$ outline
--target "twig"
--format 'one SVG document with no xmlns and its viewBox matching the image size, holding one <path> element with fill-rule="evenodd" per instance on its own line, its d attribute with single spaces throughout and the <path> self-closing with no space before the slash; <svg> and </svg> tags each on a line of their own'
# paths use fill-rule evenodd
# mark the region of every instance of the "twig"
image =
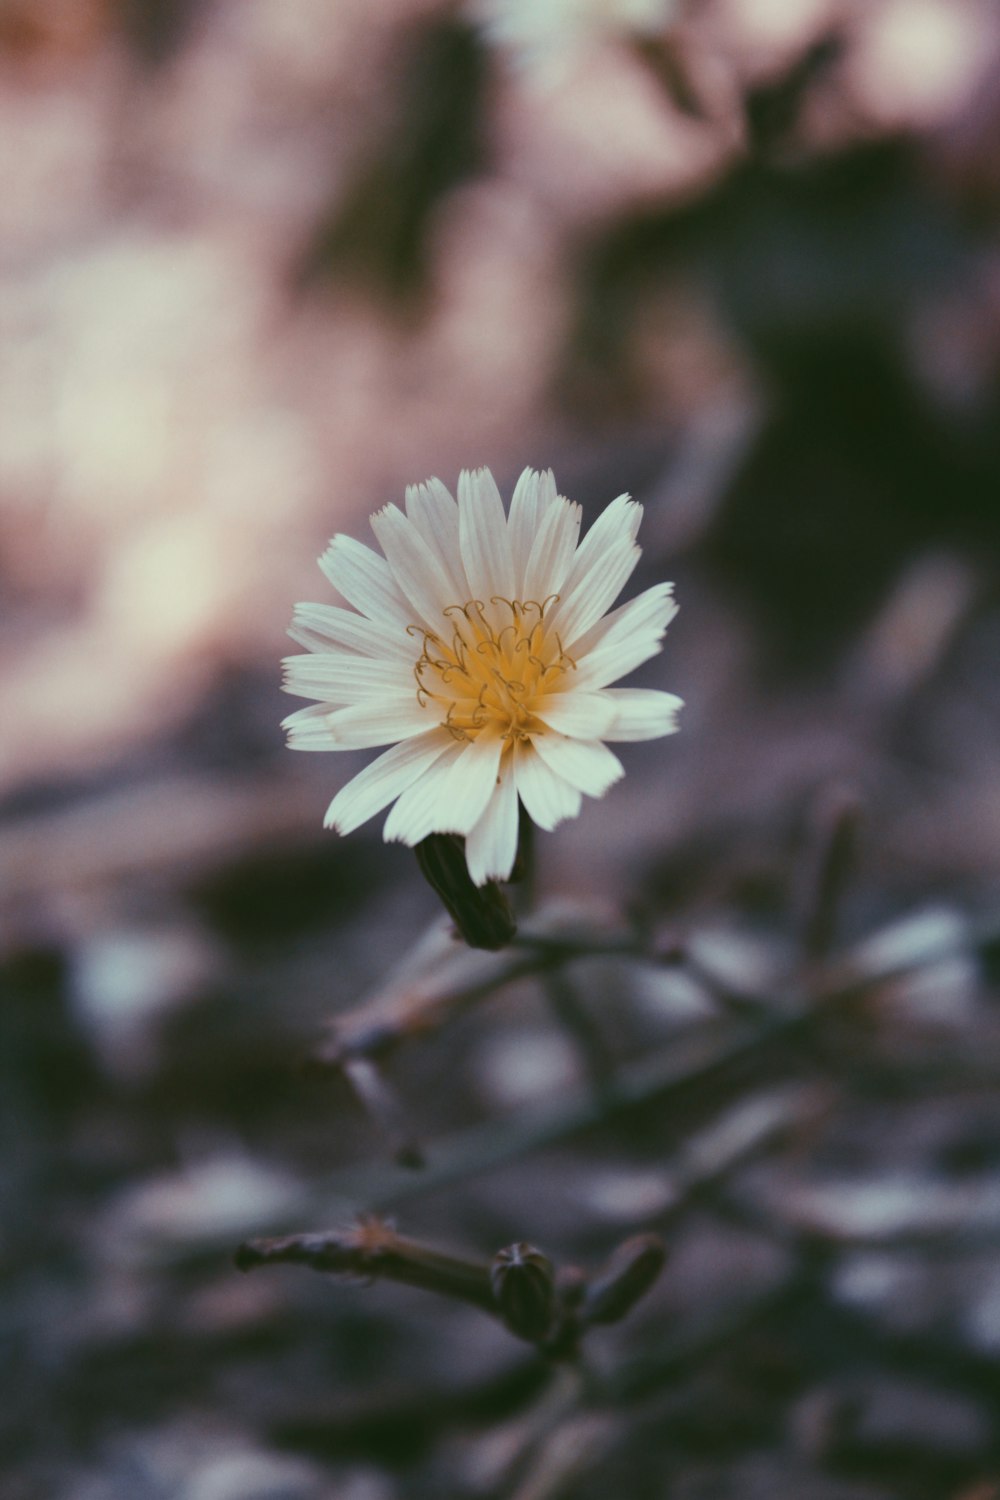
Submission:
<svg viewBox="0 0 1000 1500">
<path fill-rule="evenodd" d="M 855 793 L 845 787 L 834 787 L 825 793 L 816 812 L 811 845 L 807 852 L 798 902 L 802 933 L 802 947 L 806 960 L 815 962 L 825 958 L 833 947 L 840 905 L 854 862 L 861 805 Z"/>
<path fill-rule="evenodd" d="M 620 1321 L 656 1282 L 665 1264 L 666 1247 L 658 1235 L 647 1233 L 634 1236 L 618 1246 L 605 1265 L 587 1285 L 580 1306 L 580 1321 L 586 1326 Z"/>
<path fill-rule="evenodd" d="M 391 1222 L 370 1213 L 344 1229 L 253 1240 L 240 1245 L 234 1257 L 237 1268 L 244 1272 L 267 1265 L 286 1263 L 302 1264 L 317 1272 L 351 1275 L 367 1280 L 382 1278 L 437 1293 L 474 1306 L 500 1320 L 516 1335 L 558 1361 L 574 1357 L 582 1334 L 591 1324 L 621 1321 L 654 1283 L 665 1261 L 665 1248 L 656 1235 L 640 1235 L 620 1245 L 592 1282 L 574 1266 L 557 1273 L 550 1260 L 534 1247 L 521 1242 L 499 1251 L 491 1263 L 456 1256 L 399 1234 Z"/>
<path fill-rule="evenodd" d="M 569 1037 L 583 1064 L 584 1071 L 596 1101 L 602 1101 L 609 1097 L 612 1086 L 613 1064 L 603 1037 L 586 1007 L 581 1001 L 571 981 L 561 967 L 553 967 L 546 970 L 541 979 L 542 987 L 552 1015 Z"/>
<path fill-rule="evenodd" d="M 473 1127 L 439 1143 L 424 1174 L 402 1176 L 390 1170 L 350 1169 L 335 1175 L 329 1183 L 335 1199 L 348 1204 L 366 1201 L 380 1211 L 393 1211 L 412 1199 L 508 1164 L 523 1156 L 546 1149 L 630 1109 L 675 1097 L 690 1089 L 702 1088 L 774 1040 L 786 1036 L 804 1020 L 799 1017 L 771 1025 L 766 1034 L 746 1028 L 720 1046 L 716 1037 L 702 1034 L 674 1044 L 671 1048 L 617 1071 L 608 1092 L 598 1101 L 590 1091 L 574 1093 L 570 1098 L 523 1109 L 504 1128 L 491 1121 Z"/>
<path fill-rule="evenodd" d="M 624 1434 L 621 1419 L 606 1413 L 586 1411 L 568 1416 L 546 1435 L 543 1443 L 536 1444 L 530 1456 L 530 1466 L 511 1496 L 511 1500 L 554 1500 L 576 1493 L 582 1476 L 605 1456 Z"/>
<path fill-rule="evenodd" d="M 969 1188 L 969 1214 L 936 1222 L 910 1223 L 881 1230 L 868 1230 L 845 1227 L 805 1213 L 779 1216 L 752 1202 L 727 1184 L 721 1184 L 719 1194 L 713 1198 L 713 1207 L 727 1219 L 786 1245 L 806 1243 L 825 1246 L 831 1251 L 875 1251 L 889 1254 L 918 1252 L 929 1258 L 980 1255 L 985 1251 L 995 1250 L 1000 1241 L 1000 1219 L 975 1218 L 974 1207 L 995 1184 L 991 1182 L 985 1189 Z"/>
<path fill-rule="evenodd" d="M 320 1045 L 314 1056 L 315 1066 L 338 1070 L 349 1057 L 384 1057 L 406 1038 L 435 1029 L 451 1016 L 518 979 L 536 972 L 540 966 L 536 955 L 508 949 L 489 961 L 462 968 L 457 976 L 449 980 L 446 975 L 438 987 L 430 988 L 424 983 L 378 995 L 354 1009 L 337 1017 L 331 1024 L 329 1037 Z"/>
<path fill-rule="evenodd" d="M 379 1277 L 435 1292 L 473 1305 L 495 1316 L 498 1312 L 487 1264 L 446 1254 L 398 1234 L 392 1225 L 375 1216 L 366 1216 L 347 1229 L 254 1240 L 241 1245 L 235 1255 L 236 1265 L 242 1272 L 275 1263 L 298 1263 L 317 1271 L 353 1275 L 367 1279 Z"/>
<path fill-rule="evenodd" d="M 684 1380 L 689 1379 L 694 1371 L 702 1372 L 707 1361 L 717 1353 L 729 1349 L 760 1323 L 792 1309 L 814 1286 L 813 1271 L 792 1270 L 786 1279 L 776 1287 L 769 1288 L 739 1307 L 705 1319 L 699 1326 L 680 1339 L 667 1343 L 653 1355 L 633 1362 L 616 1373 L 608 1382 L 608 1396 L 617 1404 L 628 1408 Z"/>
<path fill-rule="evenodd" d="M 604 956 L 622 957 L 673 966 L 684 958 L 678 946 L 652 947 L 629 927 L 586 932 L 581 923 L 568 931 L 546 926 L 544 919 L 530 931 L 522 928 L 503 951 L 487 954 L 454 946 L 438 956 L 437 968 L 390 984 L 356 1007 L 336 1017 L 314 1057 L 316 1067 L 338 1069 L 349 1056 L 382 1057 L 409 1037 L 436 1029 L 453 1016 L 523 977 L 543 976 L 573 960 Z"/>
<path fill-rule="evenodd" d="M 409 1125 L 402 1102 L 377 1063 L 366 1057 L 352 1057 L 344 1061 L 343 1071 L 363 1106 L 390 1141 L 394 1159 L 400 1165 L 412 1169 L 424 1166 L 424 1154 Z"/>
</svg>

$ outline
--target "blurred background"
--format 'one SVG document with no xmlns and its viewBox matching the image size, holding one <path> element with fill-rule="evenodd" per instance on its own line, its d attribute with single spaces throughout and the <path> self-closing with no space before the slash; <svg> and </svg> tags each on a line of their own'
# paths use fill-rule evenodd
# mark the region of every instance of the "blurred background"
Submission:
<svg viewBox="0 0 1000 1500">
<path fill-rule="evenodd" d="M 0 1461 L 11 1500 L 298 1500 L 581 1495 L 993 1500 L 1000 1495 L 1000 1012 L 997 1007 L 1000 799 L 1000 15 L 991 0 L 482 0 L 0 0 L 0 1183 L 0 1335 L 12 1380 L 0 1413 Z M 460 1175 L 434 1177 L 435 1141 L 469 1142 L 581 1087 L 580 1059 L 529 980 L 398 1051 L 392 1074 L 428 1152 L 427 1187 L 397 1167 L 345 1081 L 303 1068 L 330 1015 L 354 1008 L 438 915 L 410 854 L 367 827 L 344 842 L 320 828 L 327 801 L 366 757 L 292 756 L 282 746 L 278 664 L 294 602 L 330 597 L 314 560 L 337 529 L 370 540 L 366 517 L 412 482 L 484 463 L 508 495 L 523 466 L 549 467 L 589 521 L 622 490 L 646 506 L 637 588 L 673 576 L 682 608 L 661 655 L 634 679 L 686 699 L 680 736 L 624 749 L 627 780 L 539 845 L 539 896 L 668 932 L 697 963 L 582 963 L 574 978 L 615 1067 L 687 1044 L 728 1043 L 748 1004 L 801 992 L 802 956 L 850 965 L 849 1007 L 691 1089 Z M 331 1285 L 293 1268 L 240 1279 L 228 1255 L 244 1235 L 324 1227 L 339 1209 L 398 1202 L 400 1228 L 481 1255 L 526 1238 L 563 1260 L 595 1261 L 634 1228 L 662 1228 L 672 1251 L 661 1284 L 626 1324 L 595 1339 L 595 1361 L 628 1401 L 582 1419 L 534 1469 L 532 1437 L 549 1378 L 538 1358 L 481 1314 L 398 1288 Z M 822 942 L 810 903 L 821 830 L 833 804 L 858 810 L 855 863 Z"/>
</svg>

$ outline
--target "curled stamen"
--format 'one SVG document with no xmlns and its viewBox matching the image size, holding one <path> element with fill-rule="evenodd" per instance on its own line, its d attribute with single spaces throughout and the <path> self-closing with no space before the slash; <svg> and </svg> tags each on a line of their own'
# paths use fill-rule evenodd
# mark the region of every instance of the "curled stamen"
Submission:
<svg viewBox="0 0 1000 1500">
<path fill-rule="evenodd" d="M 419 662 L 413 667 L 414 675 L 417 685 L 417 689 L 416 694 L 418 703 L 422 708 L 426 707 L 428 702 L 434 695 L 426 687 L 421 680 L 420 673 L 425 663 Z"/>
<path fill-rule="evenodd" d="M 554 633 L 559 656 L 559 660 L 560 666 L 564 661 L 569 662 L 572 669 L 576 670 L 577 666 L 576 660 L 567 652 L 563 648 L 561 640 L 558 633 Z"/>
<path fill-rule="evenodd" d="M 470 606 L 474 606 L 477 611 L 478 618 L 475 622 L 470 619 L 470 624 L 484 631 L 489 639 L 493 640 L 495 636 L 492 626 L 485 613 L 485 604 L 480 600 L 477 599 L 469 601 Z"/>
<path fill-rule="evenodd" d="M 524 742 L 530 738 L 530 734 L 525 726 L 527 719 L 516 719 L 512 718 L 503 736 L 503 740 L 512 744 Z M 523 710 L 518 711 L 523 714 Z"/>
<path fill-rule="evenodd" d="M 545 616 L 560 596 L 555 592 L 540 600 L 491 595 L 488 606 L 478 597 L 443 607 L 443 615 L 450 621 L 451 635 L 446 643 L 434 630 L 413 623 L 407 633 L 422 637 L 422 651 L 414 669 L 418 704 L 424 709 L 431 701 L 448 708 L 444 723 L 455 740 L 470 741 L 489 725 L 497 728 L 508 746 L 530 740 L 539 727 L 526 706 L 540 690 L 549 690 L 549 678 L 557 679 L 576 662 L 564 648 L 560 637 L 546 627 Z M 510 614 L 508 622 L 500 626 L 493 623 L 501 606 Z"/>
<path fill-rule="evenodd" d="M 504 596 L 498 595 L 492 595 L 490 601 L 493 604 L 505 604 L 511 611 L 516 624 L 519 609 L 523 611 L 524 607 L 520 600 L 514 599 L 509 599 Z"/>
<path fill-rule="evenodd" d="M 454 604 L 444 607 L 443 612 L 448 617 L 454 612 L 461 613 L 470 624 L 475 624 L 469 611 L 475 609 L 481 619 L 485 608 L 484 601 L 477 598 L 471 598 L 463 604 Z"/>
<path fill-rule="evenodd" d="M 443 725 L 456 741 L 467 741 L 472 738 L 465 729 L 453 722 L 452 717 L 455 706 L 453 702 L 448 708 Z"/>
</svg>

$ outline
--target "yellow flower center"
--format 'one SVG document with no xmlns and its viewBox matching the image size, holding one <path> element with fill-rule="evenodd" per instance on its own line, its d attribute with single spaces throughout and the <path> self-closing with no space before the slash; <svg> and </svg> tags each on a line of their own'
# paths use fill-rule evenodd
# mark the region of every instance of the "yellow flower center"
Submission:
<svg viewBox="0 0 1000 1500">
<path fill-rule="evenodd" d="M 497 727 L 509 745 L 543 732 L 545 726 L 533 714 L 536 699 L 550 692 L 561 677 L 577 663 L 564 651 L 557 632 L 546 627 L 545 614 L 559 596 L 553 595 L 542 602 L 493 597 L 491 613 L 480 599 L 444 608 L 445 624 L 439 633 L 412 625 L 409 632 L 423 636 L 423 650 L 414 668 L 418 701 L 425 706 L 432 702 L 441 705 L 444 725 L 457 740 L 473 740 L 488 726 Z M 497 615 L 512 617 L 498 626 Z"/>
</svg>

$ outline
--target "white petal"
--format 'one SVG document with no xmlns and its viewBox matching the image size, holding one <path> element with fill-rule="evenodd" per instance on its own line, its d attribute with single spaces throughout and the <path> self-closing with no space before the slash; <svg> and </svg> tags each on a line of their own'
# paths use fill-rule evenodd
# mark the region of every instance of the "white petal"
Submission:
<svg viewBox="0 0 1000 1500">
<path fill-rule="evenodd" d="M 590 688 L 601 687 L 626 675 L 661 650 L 662 638 L 678 607 L 672 598 L 673 584 L 663 583 L 645 591 L 596 624 L 574 646 L 573 654 L 577 662 L 576 684 Z"/>
<path fill-rule="evenodd" d="M 434 712 L 420 707 L 415 695 L 408 694 L 389 699 L 376 699 L 329 711 L 322 720 L 329 739 L 326 749 L 338 750 L 361 749 L 390 744 L 425 732 L 436 725 Z M 296 735 L 303 731 L 298 727 L 309 721 L 293 713 L 282 725 Z"/>
<path fill-rule="evenodd" d="M 616 498 L 594 522 L 576 551 L 572 566 L 561 590 L 561 599 L 549 613 L 549 621 L 567 648 L 605 612 L 627 580 L 640 554 L 634 544 L 642 515 L 642 508 L 625 495 Z"/>
<path fill-rule="evenodd" d="M 503 743 L 500 733 L 484 729 L 474 741 L 465 746 L 452 772 L 445 790 L 440 831 L 467 834 L 478 820 L 495 791 Z"/>
<path fill-rule="evenodd" d="M 347 601 L 374 621 L 393 620 L 404 628 L 412 617 L 412 610 L 399 589 L 388 563 L 369 548 L 349 536 L 338 534 L 331 541 L 318 563 L 326 577 Z"/>
<path fill-rule="evenodd" d="M 316 698 L 328 703 L 347 704 L 386 695 L 399 695 L 410 692 L 416 697 L 416 684 L 412 664 L 396 660 L 384 661 L 341 651 L 328 651 L 284 658 L 283 665 L 285 676 L 283 690 L 295 695 Z"/>
<path fill-rule="evenodd" d="M 511 500 L 508 523 L 508 533 L 515 565 L 517 595 L 521 598 L 526 597 L 524 589 L 524 575 L 533 544 L 547 509 L 556 497 L 556 483 L 551 469 L 540 474 L 526 467 L 519 478 Z"/>
<path fill-rule="evenodd" d="M 288 715 L 281 726 L 288 734 L 288 748 L 303 751 L 328 751 L 338 748 L 327 722 L 333 712 L 327 704 L 313 704 Z"/>
<path fill-rule="evenodd" d="M 624 769 L 617 757 L 598 740 L 581 740 L 552 735 L 538 735 L 532 742 L 537 753 L 549 768 L 578 790 L 592 797 L 600 797 L 624 775 Z"/>
<path fill-rule="evenodd" d="M 495 790 L 503 741 L 499 733 L 491 734 L 484 729 L 475 740 L 457 745 L 457 755 L 449 751 L 430 767 L 398 802 L 387 819 L 384 836 L 388 840 L 398 839 L 411 845 L 433 832 L 467 834 L 481 816 Z"/>
<path fill-rule="evenodd" d="M 439 831 L 438 820 L 442 799 L 442 791 L 465 746 L 449 735 L 450 743 L 443 752 L 399 797 L 390 811 L 382 833 L 386 842 L 400 841 L 411 847 L 433 832 Z"/>
<path fill-rule="evenodd" d="M 636 544 L 620 539 L 611 543 L 571 591 L 567 587 L 551 618 L 552 627 L 558 634 L 564 647 L 572 653 L 574 644 L 608 609 L 620 593 L 639 560 L 642 551 Z"/>
<path fill-rule="evenodd" d="M 538 489 L 539 473 L 527 466 L 518 478 L 510 503 L 508 517 L 508 533 L 520 591 L 520 584 L 538 525 L 539 518 Z"/>
<path fill-rule="evenodd" d="M 428 733 L 397 743 L 374 760 L 341 789 L 330 804 L 324 820 L 324 826 L 335 829 L 343 835 L 350 833 L 380 812 L 416 781 L 419 776 L 444 753 L 453 742 L 451 736 L 444 730 L 433 730 Z"/>
<path fill-rule="evenodd" d="M 677 612 L 678 607 L 673 598 L 674 583 L 670 582 L 661 582 L 645 590 L 634 598 L 624 603 L 597 622 L 575 642 L 579 657 L 584 656 L 601 644 L 612 630 L 618 631 L 625 623 L 635 627 L 653 626 L 663 632 Z"/>
<path fill-rule="evenodd" d="M 573 568 L 567 581 L 567 591 L 574 589 L 582 580 L 598 560 L 615 544 L 630 544 L 635 542 L 642 516 L 642 508 L 624 493 L 609 504 L 590 527 L 581 543 L 575 559 Z"/>
<path fill-rule="evenodd" d="M 423 484 L 407 487 L 405 495 L 406 513 L 431 550 L 438 558 L 451 588 L 451 596 L 448 602 L 463 604 L 471 596 L 462 560 L 459 539 L 458 505 L 444 484 L 438 478 L 431 478 Z"/>
<path fill-rule="evenodd" d="M 603 695 L 595 692 L 574 689 L 535 699 L 531 705 L 531 713 L 558 733 L 588 740 L 601 738 L 614 719 L 614 712 Z"/>
<path fill-rule="evenodd" d="M 518 747 L 515 758 L 515 772 L 518 794 L 532 820 L 541 828 L 551 830 L 560 822 L 579 813 L 582 800 L 581 793 L 553 771 L 541 760 L 531 744 Z"/>
<path fill-rule="evenodd" d="M 522 597 L 542 603 L 550 596 L 560 592 L 571 566 L 578 540 L 582 514 L 581 507 L 559 496 L 545 513 L 534 541 L 524 575 Z"/>
<path fill-rule="evenodd" d="M 416 613 L 433 631 L 442 628 L 444 607 L 453 602 L 454 585 L 417 529 L 396 505 L 388 505 L 370 517 L 370 524 L 384 552 L 398 585 Z"/>
<path fill-rule="evenodd" d="M 482 600 L 489 618 L 499 618 L 499 611 L 491 606 L 492 597 L 514 598 L 516 581 L 506 519 L 500 495 L 489 469 L 481 469 L 473 474 L 463 471 L 459 478 L 458 491 L 461 552 L 473 597 Z"/>
<path fill-rule="evenodd" d="M 482 885 L 490 880 L 505 880 L 509 878 L 517 854 L 518 836 L 518 801 L 514 768 L 511 763 L 502 776 L 484 812 L 468 834 L 466 841 L 466 860 L 471 878 L 476 885 Z"/>
<path fill-rule="evenodd" d="M 615 704 L 616 716 L 610 729 L 605 732 L 605 737 L 616 742 L 649 740 L 677 732 L 677 714 L 683 706 L 683 700 L 668 692 L 635 688 L 625 689 L 607 689 L 604 694 Z"/>
<path fill-rule="evenodd" d="M 293 622 L 287 633 L 300 644 L 311 650 L 326 651 L 332 644 L 371 657 L 393 656 L 413 661 L 416 655 L 413 640 L 399 626 L 389 622 L 371 620 L 355 611 L 323 604 L 303 603 L 295 606 Z"/>
</svg>

